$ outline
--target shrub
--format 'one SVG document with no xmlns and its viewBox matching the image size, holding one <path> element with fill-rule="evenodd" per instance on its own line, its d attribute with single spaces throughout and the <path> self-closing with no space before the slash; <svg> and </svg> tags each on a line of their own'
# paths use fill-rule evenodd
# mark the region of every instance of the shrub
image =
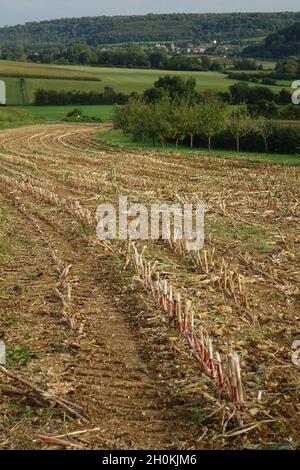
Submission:
<svg viewBox="0 0 300 470">
<path fill-rule="evenodd" d="M 77 108 L 73 109 L 75 110 L 70 111 L 67 115 L 67 117 L 77 117 L 75 118 L 83 116 L 83 111 Z"/>
</svg>

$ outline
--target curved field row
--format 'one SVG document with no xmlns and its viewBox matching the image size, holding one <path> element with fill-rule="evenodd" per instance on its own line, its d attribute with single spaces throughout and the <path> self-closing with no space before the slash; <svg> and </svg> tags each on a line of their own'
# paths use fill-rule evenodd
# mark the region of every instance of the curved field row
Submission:
<svg viewBox="0 0 300 470">
<path fill-rule="evenodd" d="M 84 448 L 151 448 L 238 448 L 245 444 L 261 446 L 286 440 L 295 442 L 299 422 L 299 369 L 292 362 L 292 344 L 299 334 L 300 231 L 299 226 L 300 211 L 299 168 L 250 163 L 239 159 L 226 160 L 150 152 L 144 153 L 104 149 L 95 139 L 96 133 L 108 126 L 76 125 L 31 126 L 0 133 L 0 199 L 11 222 L 35 242 L 27 252 L 16 236 L 15 247 L 0 266 L 0 278 L 18 265 L 16 284 L 27 290 L 17 307 L 17 328 L 6 327 L 6 339 L 10 349 L 18 342 L 39 351 L 24 370 L 16 363 L 16 371 L 35 381 L 38 377 L 51 388 L 51 383 L 59 385 L 62 395 L 82 405 L 92 424 L 104 423 L 98 432 L 75 442 Z M 95 211 L 99 203 L 108 201 L 117 205 L 120 194 L 128 196 L 128 203 L 204 203 L 206 208 L 206 240 L 204 248 L 193 259 L 180 244 L 149 241 L 136 244 L 139 251 L 146 245 L 145 260 L 156 261 L 159 273 L 194 303 L 197 322 L 206 328 L 220 353 L 227 354 L 234 350 L 240 354 L 246 403 L 233 406 L 202 372 L 173 332 L 168 330 L 157 307 L 137 283 L 131 270 L 124 271 L 123 248 L 117 243 L 103 244 L 95 238 Z M 6 431 L 13 426 L 20 414 L 8 413 L 3 435 L 4 447 L 32 447 L 31 440 L 47 425 L 48 433 L 55 434 L 80 429 L 80 422 L 64 423 L 56 409 L 54 416 L 43 418 L 39 408 L 34 407 L 28 421 L 28 435 L 24 437 L 20 429 L 9 436 Z M 55 256 L 49 257 L 49 250 L 61 259 L 64 266 L 73 265 L 65 282 L 55 275 Z M 39 298 L 30 293 L 29 273 L 32 265 L 43 274 L 34 280 Z M 9 322 L 9 315 L 14 301 L 13 292 L 0 299 Z M 48 350 L 58 337 L 63 353 Z M 51 330 L 47 338 L 41 339 L 50 314 Z M 239 434 L 232 440 L 231 433 L 252 426 L 251 431 Z M 32 315 L 38 314 L 40 323 L 34 327 Z M 38 433 L 33 424 L 38 412 Z M 43 301 L 48 306 L 41 314 Z M 37 449 L 44 444 L 36 440 Z M 52 371 L 48 380 L 49 366 Z"/>
</svg>

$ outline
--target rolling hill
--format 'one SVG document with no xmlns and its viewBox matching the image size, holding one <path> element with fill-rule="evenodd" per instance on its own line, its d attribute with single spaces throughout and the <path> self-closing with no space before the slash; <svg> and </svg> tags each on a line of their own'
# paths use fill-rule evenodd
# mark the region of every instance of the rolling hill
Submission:
<svg viewBox="0 0 300 470">
<path fill-rule="evenodd" d="M 273 34 L 268 35 L 266 39 L 260 44 L 247 47 L 244 49 L 243 54 L 247 56 L 265 58 L 284 58 L 290 56 L 300 56 L 300 21 L 291 25 L 280 30 Z"/>
<path fill-rule="evenodd" d="M 32 22 L 21 25 L 0 28 L 0 45 L 15 45 L 19 43 L 25 46 L 34 45 L 37 49 L 46 45 L 53 46 L 60 44 L 65 45 L 76 42 L 86 43 L 92 46 L 110 44 L 137 42 L 184 40 L 200 41 L 221 40 L 238 40 L 246 38 L 256 38 L 263 37 L 300 19 L 300 12 L 282 12 L 276 13 L 190 14 L 150 14 L 142 16 L 115 16 L 111 17 L 105 16 L 61 19 L 49 21 Z"/>
</svg>

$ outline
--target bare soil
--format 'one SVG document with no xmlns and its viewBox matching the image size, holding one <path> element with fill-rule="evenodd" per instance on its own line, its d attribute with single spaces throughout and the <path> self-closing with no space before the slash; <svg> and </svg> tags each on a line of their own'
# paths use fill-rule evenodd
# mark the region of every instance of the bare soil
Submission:
<svg viewBox="0 0 300 470">
<path fill-rule="evenodd" d="M 0 449 L 53 449 L 62 447 L 89 449 L 194 449 L 295 447 L 299 438 L 299 414 L 300 368 L 292 363 L 292 343 L 299 338 L 300 283 L 300 168 L 250 162 L 242 159 L 227 160 L 150 152 L 129 152 L 105 149 L 95 139 L 96 133 L 108 126 L 72 125 L 34 126 L 0 132 L 0 338 L 8 347 L 8 370 L 38 387 L 80 406 L 80 413 L 87 421 L 73 416 L 64 409 L 44 401 L 21 384 L 0 372 Z M 242 406 L 230 403 L 194 363 L 186 346 L 167 323 L 153 302 L 143 291 L 130 269 L 125 269 L 120 243 L 102 244 L 96 238 L 94 228 L 87 225 L 76 204 L 94 214 L 98 204 L 107 201 L 117 205 L 119 194 L 128 196 L 129 202 L 203 202 L 206 207 L 206 250 L 215 249 L 215 264 L 209 272 L 196 271 L 186 257 L 161 241 L 140 243 L 147 246 L 146 257 L 157 261 L 161 272 L 197 304 L 197 318 L 209 331 L 221 352 L 240 351 L 246 401 Z M 213 281 L 222 260 L 242 276 L 247 306 L 231 297 Z M 67 443 L 55 444 L 40 436 L 59 436 Z M 64 304 L 60 292 L 69 300 Z"/>
</svg>

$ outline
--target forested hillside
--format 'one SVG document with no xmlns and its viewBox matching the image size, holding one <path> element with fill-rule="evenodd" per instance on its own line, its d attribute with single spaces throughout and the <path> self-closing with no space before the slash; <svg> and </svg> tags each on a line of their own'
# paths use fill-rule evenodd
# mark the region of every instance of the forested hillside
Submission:
<svg viewBox="0 0 300 470">
<path fill-rule="evenodd" d="M 300 55 L 300 22 L 293 23 L 294 24 L 284 28 L 275 33 L 271 34 L 266 38 L 262 44 L 250 46 L 244 49 L 244 55 L 247 56 L 267 58 L 284 58 L 290 56 L 295 56 Z"/>
<path fill-rule="evenodd" d="M 33 22 L 11 27 L 0 28 L 0 44 L 15 44 L 19 42 L 26 46 L 34 44 L 37 48 L 41 46 L 77 42 L 86 43 L 90 45 L 111 44 L 138 41 L 161 41 L 182 40 L 203 41 L 218 40 L 223 41 L 228 40 L 232 41 L 241 39 L 265 36 L 296 21 L 300 20 L 300 12 L 283 12 L 279 13 L 246 13 L 224 14 L 170 14 L 158 15 L 150 14 L 142 16 L 118 16 L 110 17 L 106 16 L 63 19 L 49 21 Z"/>
</svg>

